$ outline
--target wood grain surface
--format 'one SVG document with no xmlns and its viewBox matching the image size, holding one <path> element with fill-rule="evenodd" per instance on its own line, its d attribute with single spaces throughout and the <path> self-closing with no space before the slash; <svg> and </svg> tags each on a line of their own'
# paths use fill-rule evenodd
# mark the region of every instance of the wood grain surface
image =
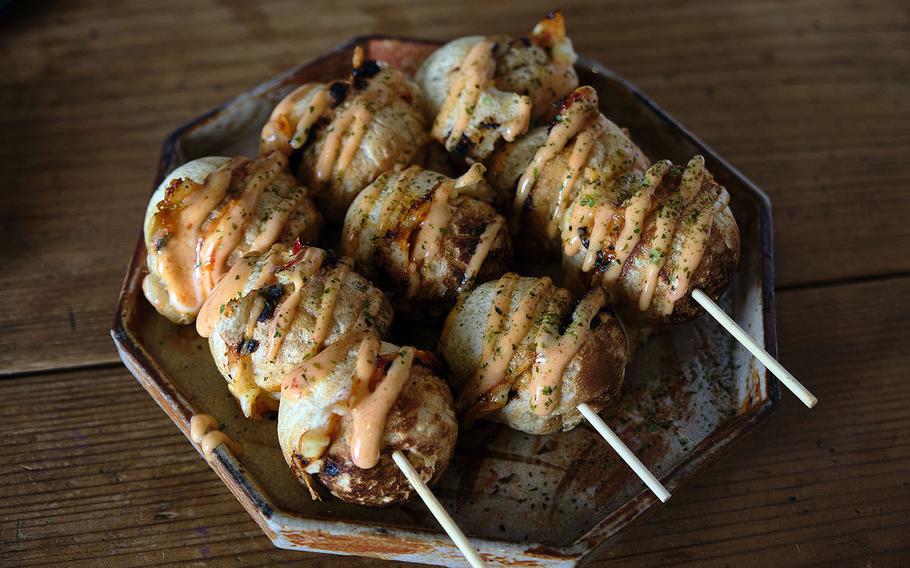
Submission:
<svg viewBox="0 0 910 568">
<path fill-rule="evenodd" d="M 357 34 L 384 33 L 444 39 L 472 33 L 525 33 L 552 2 L 409 2 L 173 1 L 153 2 L 15 2 L 0 15 L 0 260 L 0 480 L 0 565 L 273 565 L 277 563 L 375 565 L 376 561 L 276 551 L 156 405 L 121 367 L 107 333 L 126 263 L 139 232 L 162 140 L 175 126 L 238 93 Z M 561 2 L 576 49 L 625 75 L 770 194 L 774 207 L 781 360 L 820 397 L 820 405 L 810 413 L 788 394 L 769 426 L 620 540 L 604 557 L 609 566 L 909 566 L 910 555 L 910 365 L 905 344 L 910 335 L 910 222 L 910 6 L 904 1 L 818 1 L 797 2 Z"/>
</svg>

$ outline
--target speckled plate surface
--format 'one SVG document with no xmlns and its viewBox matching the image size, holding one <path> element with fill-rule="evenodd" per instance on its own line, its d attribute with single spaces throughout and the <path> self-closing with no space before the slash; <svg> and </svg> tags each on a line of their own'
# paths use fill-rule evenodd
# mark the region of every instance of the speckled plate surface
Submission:
<svg viewBox="0 0 910 568">
<path fill-rule="evenodd" d="M 158 315 L 143 297 L 140 285 L 145 272 L 145 248 L 140 237 L 122 289 L 112 334 L 125 364 L 186 435 L 192 414 L 209 413 L 221 421 L 223 430 L 244 446 L 243 457 L 235 457 L 223 445 L 215 452 L 212 467 L 277 547 L 448 565 L 463 565 L 463 558 L 419 500 L 391 509 L 371 509 L 343 503 L 326 493 L 323 501 L 313 501 L 287 468 L 279 449 L 273 420 L 245 421 L 215 368 L 205 341 L 196 335 L 194 326 L 175 326 Z M 633 521 L 659 502 L 586 424 L 566 433 L 535 437 L 487 423 L 472 431 L 462 432 L 455 459 L 435 491 L 489 563 L 509 565 L 572 565 L 590 560 Z M 705 318 L 650 337 L 630 366 L 620 402 L 602 415 L 672 492 L 725 453 L 768 416 L 780 397 L 778 382 L 713 321 Z M 718 181 L 727 187 L 742 236 L 742 264 L 722 303 L 726 310 L 774 356 L 776 352 L 774 312 L 770 202 L 762 192 L 621 77 L 582 56 L 576 65 L 581 82 L 597 88 L 605 115 L 626 128 L 649 156 L 681 162 L 701 152 Z M 381 37 L 359 37 L 311 62 L 263 84 L 179 128 L 165 141 L 155 184 L 182 162 L 207 155 L 255 155 L 259 130 L 277 101 L 300 83 L 346 76 L 355 44 L 365 47 L 368 56 L 412 72 L 438 43 Z"/>
</svg>

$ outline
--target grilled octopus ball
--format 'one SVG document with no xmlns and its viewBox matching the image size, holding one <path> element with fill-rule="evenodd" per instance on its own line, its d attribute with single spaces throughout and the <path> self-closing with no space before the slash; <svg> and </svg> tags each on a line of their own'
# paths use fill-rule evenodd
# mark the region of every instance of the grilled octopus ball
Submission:
<svg viewBox="0 0 910 568">
<path fill-rule="evenodd" d="M 283 377 L 301 361 L 350 333 L 370 329 L 382 334 L 388 330 L 393 316 L 391 306 L 383 293 L 351 268 L 351 261 L 312 247 L 299 252 L 277 244 L 266 254 L 252 253 L 241 261 L 252 267 L 249 275 L 239 281 L 226 278 L 223 289 L 216 290 L 204 308 L 197 325 L 202 335 L 208 336 L 211 353 L 219 370 L 229 383 L 246 416 L 257 416 L 265 409 L 275 408 Z M 306 275 L 307 261 L 318 258 L 322 259 L 314 273 Z M 260 278 L 274 267 L 278 267 L 273 276 Z"/>
<path fill-rule="evenodd" d="M 277 105 L 261 133 L 260 148 L 262 152 L 277 150 L 292 157 L 292 162 L 299 161 L 298 176 L 315 190 L 315 196 L 324 215 L 332 222 L 341 221 L 349 205 L 360 190 L 371 182 L 382 172 L 420 162 L 425 153 L 428 125 L 423 110 L 423 96 L 419 88 L 398 70 L 370 60 L 355 62 L 355 67 L 349 79 L 328 84 L 309 83 L 296 89 Z"/>
<path fill-rule="evenodd" d="M 428 57 L 416 73 L 416 80 L 426 94 L 428 117 L 434 124 L 432 138 L 445 144 L 448 150 L 470 161 L 480 161 L 490 154 L 502 138 L 509 141 L 524 132 L 532 122 L 551 113 L 551 105 L 578 85 L 578 79 L 573 67 L 576 57 L 570 40 L 566 37 L 562 16 L 557 12 L 538 24 L 529 38 L 516 39 L 508 36 L 466 36 L 447 43 Z M 459 125 L 458 115 L 463 116 L 463 124 Z"/>
<path fill-rule="evenodd" d="M 642 152 L 629 138 L 624 130 L 599 113 L 597 95 L 593 88 L 583 85 L 562 101 L 553 127 L 537 127 L 514 142 L 504 145 L 490 157 L 488 178 L 496 194 L 496 201 L 510 211 L 513 229 L 518 231 L 515 239 L 517 257 L 527 259 L 559 259 L 561 243 L 558 229 L 566 205 L 585 190 L 592 178 L 611 180 L 630 172 L 642 171 L 647 168 L 649 162 Z M 587 152 L 583 165 L 573 167 L 571 160 L 577 144 L 578 136 L 570 137 L 553 157 L 547 160 L 539 168 L 532 164 L 536 154 L 543 148 L 552 147 L 555 125 L 565 124 L 574 119 L 589 124 L 598 123 L 598 133 Z M 519 184 L 530 167 L 538 175 L 524 200 L 518 198 Z M 574 167 L 577 175 L 573 187 L 561 188 Z"/>
<path fill-rule="evenodd" d="M 738 227 L 728 204 L 729 195 L 704 168 L 704 160 L 697 155 L 683 168 L 670 165 L 667 161 L 658 162 L 644 174 L 635 174 L 620 180 L 592 199 L 578 198 L 570 207 L 563 221 L 563 237 L 583 234 L 577 254 L 563 254 L 563 272 L 568 287 L 581 291 L 601 286 L 606 290 L 617 313 L 630 325 L 657 326 L 681 323 L 701 315 L 702 309 L 689 293 L 694 288 L 700 289 L 715 300 L 727 289 L 736 271 L 740 256 L 740 239 Z M 635 195 L 647 188 L 647 177 L 665 171 L 659 180 L 647 209 L 651 210 L 629 240 L 617 232 L 603 241 L 598 254 L 592 254 L 586 267 L 585 260 L 591 246 L 597 246 L 593 234 L 591 220 L 593 214 L 605 206 L 610 216 L 639 207 L 632 205 Z M 701 178 L 687 193 L 682 189 L 687 175 L 700 172 Z M 658 220 L 674 219 L 673 230 L 659 227 Z M 614 255 L 628 247 L 628 257 L 620 262 Z M 659 234 L 666 235 L 670 244 L 660 245 Z M 616 279 L 611 280 L 606 273 L 613 268 Z M 649 300 L 645 306 L 641 304 L 643 297 Z M 687 250 L 697 252 L 687 256 Z M 698 248 L 704 238 L 703 249 Z"/>
<path fill-rule="evenodd" d="M 574 332 L 581 342 L 569 348 L 571 357 L 558 378 L 556 398 L 546 414 L 537 414 L 534 410 L 532 387 L 533 366 L 541 351 L 539 344 L 542 335 L 548 331 L 555 332 L 569 321 L 580 309 L 568 291 L 557 287 L 547 278 L 520 277 L 511 273 L 499 280 L 481 285 L 460 301 L 447 319 L 438 348 L 439 355 L 450 369 L 450 383 L 455 393 L 459 411 L 469 420 L 484 418 L 530 434 L 546 434 L 575 427 L 583 418 L 575 407 L 584 401 L 598 412 L 616 398 L 620 390 L 628 357 L 627 341 L 621 323 L 599 304 L 594 302 L 591 320 L 579 319 L 584 329 L 567 329 L 561 337 Z M 495 387 L 485 390 L 472 388 L 481 372 L 492 370 L 498 359 L 503 366 L 503 372 L 492 371 Z M 519 306 L 530 300 L 532 308 L 523 314 Z M 495 307 L 498 298 L 505 300 L 504 309 Z M 500 320 L 504 327 L 499 329 L 490 320 Z M 515 325 L 522 333 L 509 334 Z M 510 353 L 510 341 L 515 350 Z"/>
<path fill-rule="evenodd" d="M 505 220 L 488 202 L 491 191 L 481 176 L 482 168 L 476 164 L 469 172 L 457 180 L 414 166 L 402 172 L 387 172 L 360 193 L 346 214 L 341 251 L 355 260 L 358 270 L 382 288 L 391 292 L 395 309 L 401 313 L 426 318 L 444 316 L 455 303 L 460 292 L 474 285 L 501 276 L 511 265 L 511 241 Z"/>
<path fill-rule="evenodd" d="M 187 324 L 194 320 L 202 303 L 226 271 L 247 252 L 267 250 L 274 243 L 291 243 L 298 238 L 308 241 L 317 239 L 322 220 L 306 189 L 298 184 L 288 170 L 286 157 L 273 154 L 253 160 L 244 158 L 206 157 L 188 162 L 177 168 L 162 181 L 149 201 L 144 221 L 144 236 L 147 252 L 148 273 L 143 282 L 143 291 L 156 310 L 174 323 Z M 221 184 L 216 183 L 217 176 L 226 172 L 230 175 L 220 178 Z"/>
<path fill-rule="evenodd" d="M 334 495 L 348 502 L 369 506 L 386 506 L 411 499 L 415 491 L 390 456 L 395 449 L 403 452 L 425 482 L 432 484 L 438 481 L 453 456 L 458 429 L 451 394 L 445 383 L 438 375 L 437 366 L 431 354 L 417 351 L 409 375 L 388 414 L 382 435 L 379 461 L 370 469 L 362 469 L 353 463 L 351 446 L 352 414 L 348 408 L 356 365 L 358 345 L 353 343 L 333 370 L 298 399 L 282 398 L 278 418 L 278 438 L 285 458 L 295 475 L 313 491 L 309 476 L 315 476 Z M 309 432 L 323 428 L 330 424 L 333 431 L 327 447 L 319 458 L 304 459 Z M 380 357 L 387 360 L 396 356 L 400 348 L 388 343 L 381 343 Z"/>
</svg>

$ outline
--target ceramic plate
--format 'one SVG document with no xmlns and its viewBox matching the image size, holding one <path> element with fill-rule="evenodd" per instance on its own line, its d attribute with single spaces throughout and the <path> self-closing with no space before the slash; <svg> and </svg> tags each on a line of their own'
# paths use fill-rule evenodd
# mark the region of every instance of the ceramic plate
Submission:
<svg viewBox="0 0 910 568">
<path fill-rule="evenodd" d="M 192 414 L 209 413 L 221 421 L 223 430 L 244 446 L 242 458 L 232 455 L 223 445 L 215 452 L 212 467 L 277 547 L 446 565 L 464 564 L 459 552 L 419 500 L 384 510 L 351 505 L 329 496 L 313 502 L 291 473 L 278 447 L 275 421 L 245 421 L 217 372 L 205 341 L 196 335 L 194 326 L 177 326 L 160 317 L 143 297 L 140 285 L 145 272 L 145 247 L 140 237 L 124 283 L 112 333 L 124 363 L 186 435 Z M 571 565 L 591 559 L 626 527 L 659 502 L 586 424 L 568 432 L 547 436 L 530 436 L 499 425 L 485 424 L 461 434 L 455 458 L 435 492 L 489 563 L 525 565 Z M 652 337 L 635 356 L 618 404 L 602 413 L 605 419 L 671 491 L 683 491 L 680 486 L 729 450 L 768 416 L 780 398 L 778 382 L 712 320 L 703 318 Z M 581 82 L 597 88 L 605 115 L 628 129 L 648 156 L 682 162 L 700 152 L 718 181 L 727 187 L 742 236 L 742 263 L 721 305 L 772 354 L 776 355 L 773 290 L 770 202 L 761 191 L 623 78 L 599 64 L 581 57 L 576 65 Z M 326 81 L 348 75 L 354 45 L 364 46 L 368 56 L 412 72 L 438 44 L 425 41 L 371 36 L 355 39 L 309 63 L 265 83 L 177 129 L 165 142 L 155 184 L 182 162 L 208 155 L 256 154 L 259 132 L 274 105 L 295 86 L 308 81 Z"/>
</svg>

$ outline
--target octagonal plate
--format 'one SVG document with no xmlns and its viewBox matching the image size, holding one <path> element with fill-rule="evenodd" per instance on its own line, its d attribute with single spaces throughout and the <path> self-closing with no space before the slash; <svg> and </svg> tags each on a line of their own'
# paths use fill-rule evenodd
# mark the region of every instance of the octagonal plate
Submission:
<svg viewBox="0 0 910 568">
<path fill-rule="evenodd" d="M 143 297 L 140 285 L 145 272 L 145 248 L 140 237 L 122 289 L 112 334 L 124 363 L 186 435 L 192 414 L 211 413 L 222 423 L 222 429 L 244 446 L 243 457 L 234 456 L 223 446 L 217 449 L 210 465 L 277 547 L 447 565 L 463 564 L 460 554 L 419 501 L 387 509 L 371 509 L 348 504 L 329 496 L 314 502 L 289 471 L 278 447 L 274 422 L 244 420 L 193 326 L 175 326 L 159 316 Z M 522 434 L 498 425 L 486 424 L 461 434 L 454 461 L 435 491 L 489 563 L 524 565 L 572 565 L 592 558 L 627 526 L 658 503 L 656 499 L 586 424 L 566 433 L 538 437 Z M 620 402 L 602 415 L 672 492 L 725 453 L 767 417 L 780 398 L 778 382 L 713 322 L 704 318 L 653 336 L 641 349 L 629 369 Z M 576 67 L 582 83 L 596 87 L 606 116 L 628 129 L 649 156 L 681 162 L 701 152 L 718 181 L 727 187 L 742 236 L 742 264 L 722 304 L 772 355 L 776 354 L 773 291 L 770 201 L 761 191 L 623 78 L 595 62 L 580 58 Z M 368 56 L 412 72 L 438 44 L 426 41 L 372 36 L 357 38 L 311 62 L 263 84 L 177 129 L 165 142 L 154 186 L 180 163 L 206 155 L 255 155 L 259 131 L 276 102 L 300 83 L 346 77 L 355 45 L 364 46 Z"/>
</svg>

